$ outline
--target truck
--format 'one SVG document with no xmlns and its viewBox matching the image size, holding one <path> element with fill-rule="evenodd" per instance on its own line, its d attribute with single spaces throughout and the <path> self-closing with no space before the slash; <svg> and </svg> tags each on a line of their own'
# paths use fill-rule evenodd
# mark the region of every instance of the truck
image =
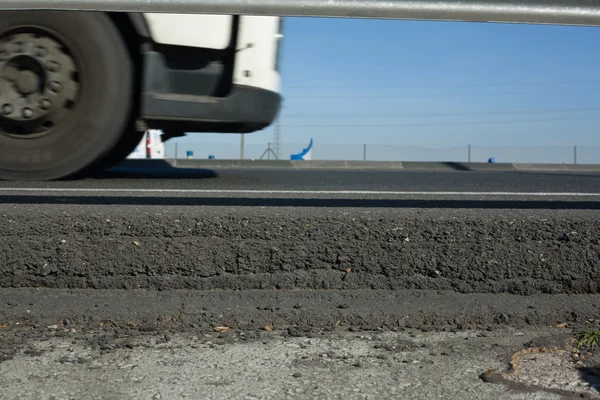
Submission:
<svg viewBox="0 0 600 400">
<path fill-rule="evenodd" d="M 251 133 L 267 128 L 274 120 L 281 106 L 280 58 L 283 35 L 283 18 L 273 16 L 30 10 L 0 12 L 0 180 L 53 180 L 83 176 L 91 171 L 112 167 L 127 158 L 149 130 L 161 130 L 164 141 L 189 133 Z"/>
</svg>

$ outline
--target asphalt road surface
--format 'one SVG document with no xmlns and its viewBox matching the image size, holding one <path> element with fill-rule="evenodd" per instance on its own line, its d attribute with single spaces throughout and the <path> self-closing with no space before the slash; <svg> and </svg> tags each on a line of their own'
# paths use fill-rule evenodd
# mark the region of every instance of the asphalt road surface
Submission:
<svg viewBox="0 0 600 400">
<path fill-rule="evenodd" d="M 236 170 L 114 170 L 80 181 L 0 184 L 0 329 L 0 386 L 13 388 L 3 394 L 8 398 L 62 398 L 88 392 L 90 398 L 194 398 L 199 390 L 209 398 L 337 398 L 391 398 L 402 395 L 414 398 L 556 398 L 575 391 L 591 396 L 599 394 L 594 372 L 600 360 L 591 349 L 588 359 L 531 359 L 527 377 L 489 385 L 478 378 L 485 368 L 505 369 L 512 353 L 549 334 L 566 350 L 564 338 L 600 321 L 600 173 L 563 173 Z M 365 344 L 365 335 L 379 334 L 380 347 Z"/>
<path fill-rule="evenodd" d="M 244 169 L 227 168 L 215 170 L 172 168 L 115 168 L 109 171 L 98 173 L 85 180 L 66 181 L 49 183 L 15 182 L 0 182 L 0 188 L 41 188 L 118 189 L 170 190 L 178 189 L 255 191 L 368 191 L 407 192 L 455 192 L 572 193 L 600 193 L 600 172 L 516 172 L 494 171 L 485 172 L 374 170 L 321 170 L 261 169 L 254 168 Z"/>
</svg>

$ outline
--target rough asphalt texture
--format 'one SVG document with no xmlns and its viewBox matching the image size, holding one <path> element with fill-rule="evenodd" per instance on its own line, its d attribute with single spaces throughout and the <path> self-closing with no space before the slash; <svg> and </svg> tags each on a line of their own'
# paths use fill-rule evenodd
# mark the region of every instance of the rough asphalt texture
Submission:
<svg viewBox="0 0 600 400">
<path fill-rule="evenodd" d="M 486 211 L 460 210 L 276 208 L 122 206 L 20 206 L 1 205 L 0 210 L 0 287 L 90 288 L 97 289 L 193 289 L 201 290 L 294 289 L 387 289 L 451 290 L 460 293 L 507 293 L 525 295 L 538 293 L 597 294 L 600 289 L 600 214 L 589 211 Z"/>
</svg>

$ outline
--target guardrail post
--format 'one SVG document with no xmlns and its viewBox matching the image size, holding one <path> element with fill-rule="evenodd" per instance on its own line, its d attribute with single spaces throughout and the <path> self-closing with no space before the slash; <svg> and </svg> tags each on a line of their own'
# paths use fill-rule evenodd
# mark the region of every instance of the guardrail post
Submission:
<svg viewBox="0 0 600 400">
<path fill-rule="evenodd" d="M 576 166 L 577 162 L 577 146 L 574 146 L 574 163 Z"/>
<path fill-rule="evenodd" d="M 471 160 L 471 145 L 468 145 L 468 161 L 470 164 Z"/>
<path fill-rule="evenodd" d="M 366 161 L 367 157 L 367 144 L 364 144 L 363 147 L 363 161 Z"/>
</svg>

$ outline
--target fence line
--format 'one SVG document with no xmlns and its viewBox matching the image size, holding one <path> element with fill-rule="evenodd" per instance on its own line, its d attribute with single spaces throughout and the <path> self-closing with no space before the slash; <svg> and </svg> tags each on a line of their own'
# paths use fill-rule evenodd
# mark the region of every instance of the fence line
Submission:
<svg viewBox="0 0 600 400">
<path fill-rule="evenodd" d="M 492 157 L 496 163 L 506 162 L 511 163 L 549 163 L 572 164 L 600 164 L 600 146 L 478 146 L 468 145 L 437 149 L 412 146 L 377 144 L 350 144 L 322 143 L 314 142 L 312 153 L 312 160 L 380 161 L 432 161 L 463 162 L 488 162 Z M 186 158 L 188 150 L 193 152 L 192 158 L 201 159 L 213 158 L 218 159 L 276 159 L 272 144 L 245 144 L 242 149 L 240 144 L 230 143 L 172 143 L 166 142 L 166 158 Z M 298 153 L 305 148 L 307 144 L 295 143 L 287 143 L 282 145 L 281 152 L 278 159 L 289 160 L 291 155 Z"/>
</svg>

